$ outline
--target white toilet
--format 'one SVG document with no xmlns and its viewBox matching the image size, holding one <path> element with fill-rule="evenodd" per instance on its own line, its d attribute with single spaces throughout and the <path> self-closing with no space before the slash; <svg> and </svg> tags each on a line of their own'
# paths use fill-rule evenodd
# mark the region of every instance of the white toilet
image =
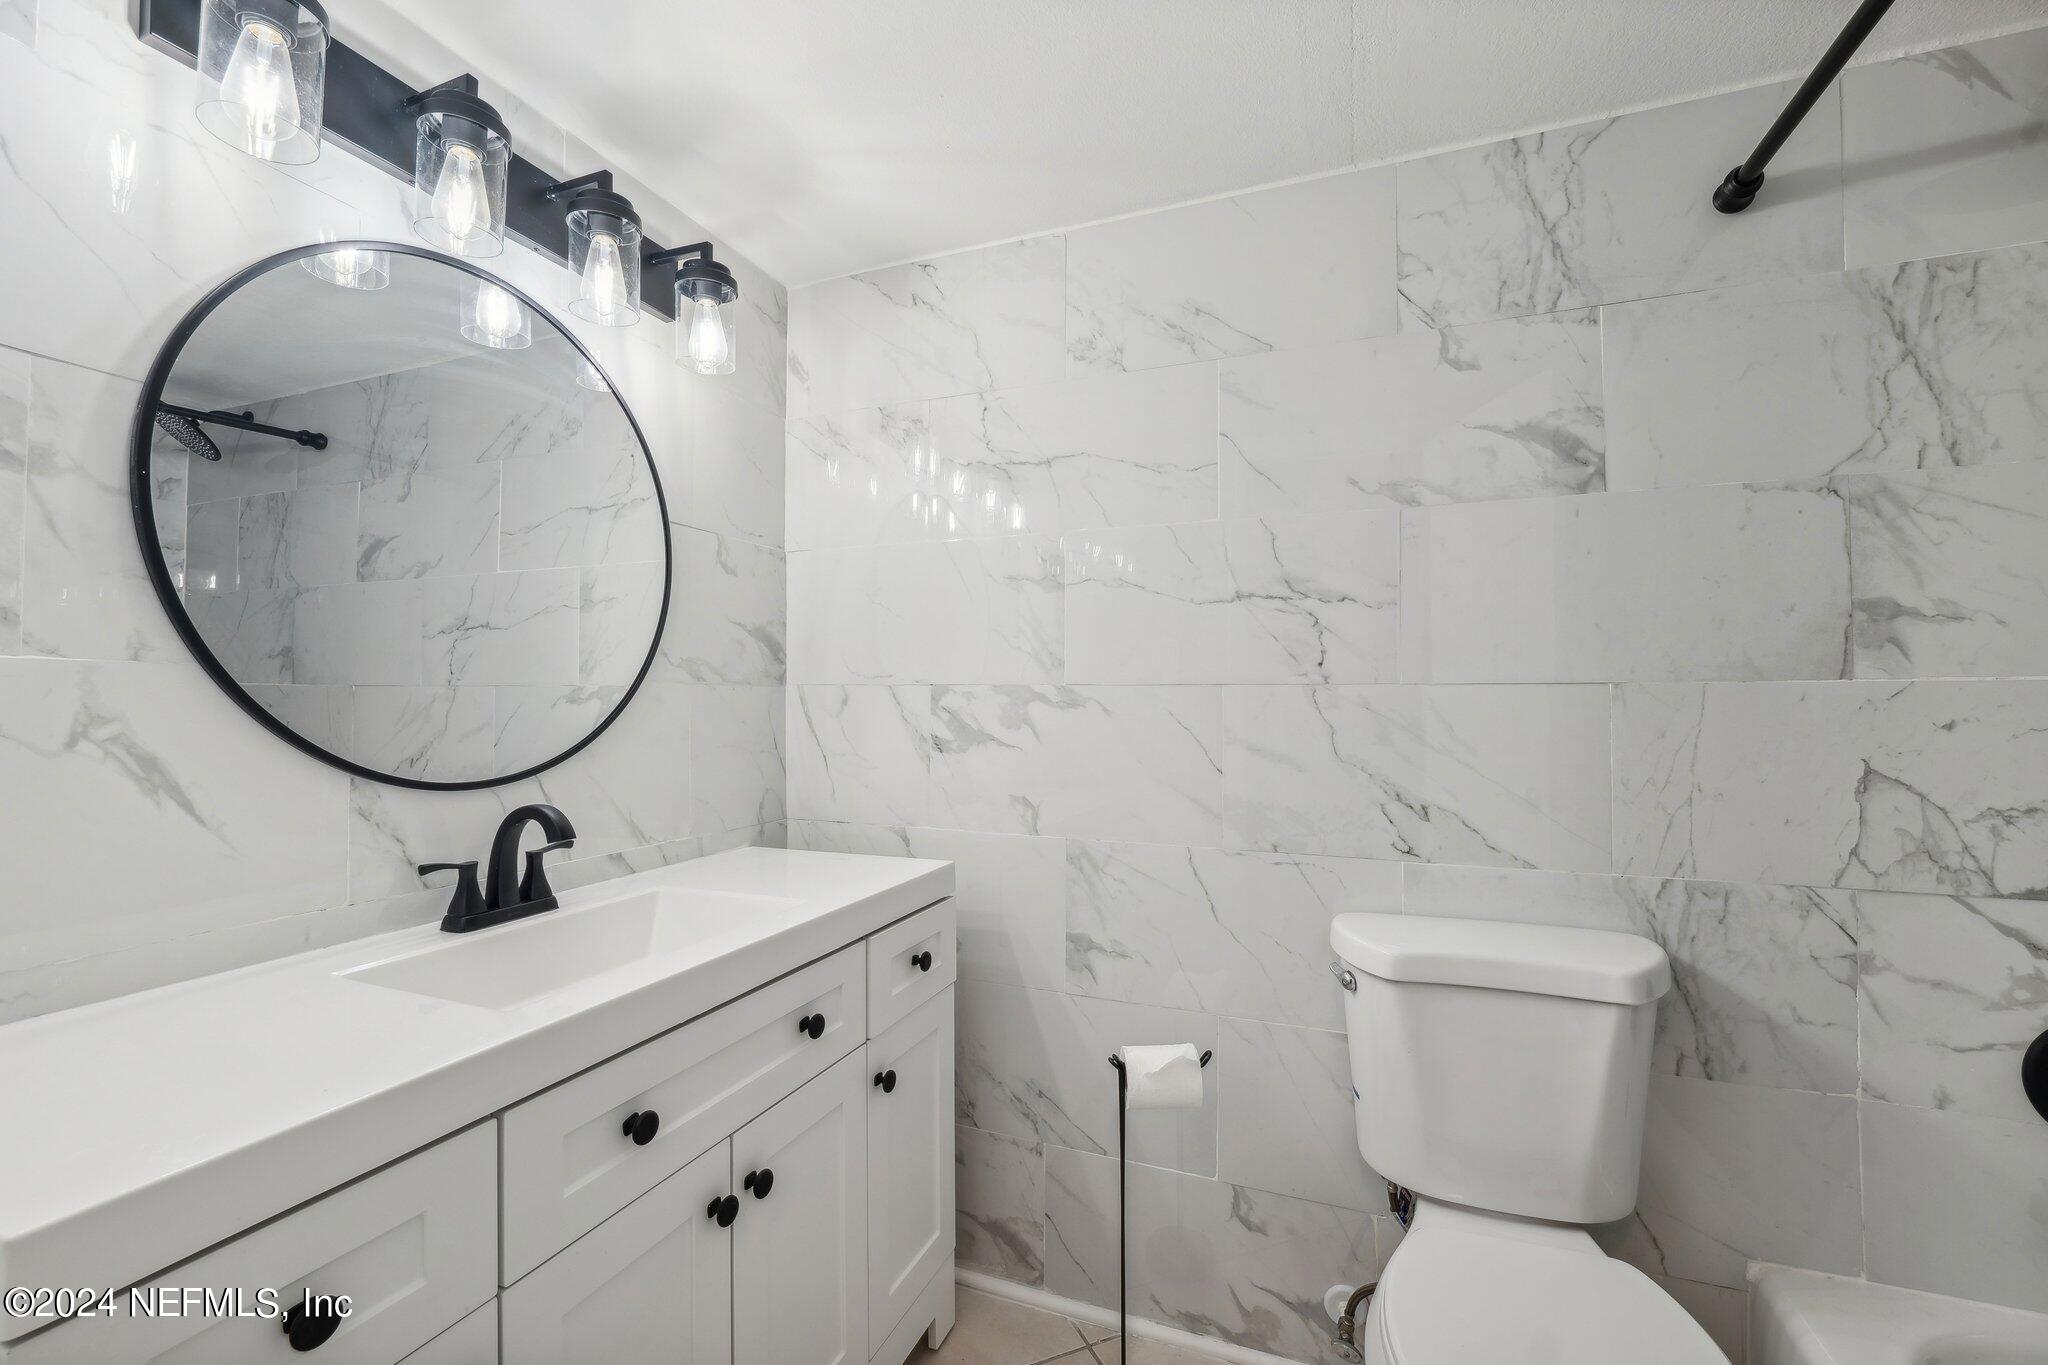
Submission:
<svg viewBox="0 0 2048 1365">
<path fill-rule="evenodd" d="M 1592 930 L 1383 914 L 1346 914 L 1332 921 L 1331 942 L 1342 962 L 1358 1142 L 1372 1169 L 1416 1195 L 1410 1228 L 1382 1276 L 1360 1336 L 1367 1365 L 1726 1365 L 1726 1358 L 1682 1308 L 1639 1270 L 1605 1256 L 1581 1225 L 1612 1221 L 1632 1212 L 1637 1191 L 1656 1002 L 1671 984 L 1663 949 L 1645 938 Z"/>
</svg>

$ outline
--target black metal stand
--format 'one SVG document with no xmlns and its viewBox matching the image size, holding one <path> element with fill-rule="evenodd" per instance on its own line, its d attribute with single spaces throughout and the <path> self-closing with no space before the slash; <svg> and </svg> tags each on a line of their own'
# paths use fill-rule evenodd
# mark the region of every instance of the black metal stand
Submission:
<svg viewBox="0 0 2048 1365">
<path fill-rule="evenodd" d="M 1120 1056 L 1113 1054 L 1107 1060 L 1117 1074 L 1118 1108 L 1119 1222 L 1119 1295 L 1118 1338 L 1120 1358 L 1128 1365 L 1132 1355 L 1128 1344 L 1127 1313 L 1127 1156 L 1128 1073 Z M 1199 1058 L 1200 1067 L 1206 1068 L 1214 1056 L 1213 1051 L 1204 1051 Z"/>
</svg>

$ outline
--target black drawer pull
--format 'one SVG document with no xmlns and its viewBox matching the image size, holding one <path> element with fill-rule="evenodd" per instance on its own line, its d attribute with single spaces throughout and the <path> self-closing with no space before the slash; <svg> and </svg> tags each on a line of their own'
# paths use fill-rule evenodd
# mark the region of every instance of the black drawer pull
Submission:
<svg viewBox="0 0 2048 1365">
<path fill-rule="evenodd" d="M 897 1085 L 897 1074 L 892 1068 L 876 1074 L 874 1078 L 874 1085 L 882 1090 L 884 1094 L 892 1094 Z"/>
<path fill-rule="evenodd" d="M 735 1196 L 728 1194 L 711 1200 L 707 1209 L 707 1217 L 713 1219 L 720 1228 L 729 1228 L 736 1219 L 739 1209 L 739 1201 Z"/>
<path fill-rule="evenodd" d="M 929 972 L 933 964 L 933 958 L 929 949 L 912 955 L 911 960 L 912 964 L 916 966 L 920 972 Z"/>
<path fill-rule="evenodd" d="M 309 1352 L 326 1343 L 339 1330 L 343 1316 L 331 1306 L 331 1300 L 316 1295 L 311 1297 L 311 1303 L 304 1302 L 286 1311 L 281 1317 L 281 1328 L 294 1352 Z M 312 1304 L 327 1305 L 318 1308 Z"/>
<path fill-rule="evenodd" d="M 748 1173 L 743 1182 L 743 1188 L 752 1193 L 757 1200 L 767 1198 L 773 1186 L 774 1175 L 771 1169 L 761 1168 L 760 1170 Z"/>
<path fill-rule="evenodd" d="M 798 1030 L 814 1040 L 821 1037 L 826 1027 L 825 1017 L 821 1014 L 812 1014 L 800 1019 L 797 1026 Z"/>
<path fill-rule="evenodd" d="M 622 1123 L 622 1133 L 638 1146 L 644 1146 L 651 1142 L 658 1132 L 659 1116 L 657 1110 L 635 1111 Z"/>
</svg>

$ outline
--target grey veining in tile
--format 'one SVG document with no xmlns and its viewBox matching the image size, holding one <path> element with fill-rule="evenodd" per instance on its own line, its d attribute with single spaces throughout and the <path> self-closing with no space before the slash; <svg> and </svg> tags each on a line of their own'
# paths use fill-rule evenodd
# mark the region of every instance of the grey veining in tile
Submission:
<svg viewBox="0 0 2048 1365">
<path fill-rule="evenodd" d="M 1406 869 L 1403 906 L 1411 914 L 1561 925 L 1635 934 L 1654 939 L 1669 953 L 1674 983 L 1660 1005 L 1652 1065 L 1656 1073 L 1746 1084 L 1849 1094 L 1856 1086 L 1858 1060 L 1857 920 L 1848 892 L 1711 882 L 1420 865 Z"/>
<path fill-rule="evenodd" d="M 357 581 L 359 487 L 349 483 L 253 496 L 239 500 L 237 553 L 235 563 L 242 587 L 298 588 Z"/>
<path fill-rule="evenodd" d="M 499 565 L 500 465 L 490 464 L 466 468 L 409 472 L 362 485 L 359 508 L 357 580 L 364 581 L 468 575 L 493 572 Z"/>
<path fill-rule="evenodd" d="M 1226 1018 L 1220 1021 L 1215 1083 L 1219 1092 L 1219 1178 L 1243 1186 L 1365 1212 L 1385 1209 L 1385 1181 L 1364 1162 L 1358 1144 L 1347 1034 Z"/>
<path fill-rule="evenodd" d="M 1065 985 L 1064 941 L 1067 909 L 1067 843 L 1057 838 L 914 827 L 907 831 L 905 847 L 910 855 L 954 862 L 961 980 L 1060 989 Z"/>
<path fill-rule="evenodd" d="M 1779 113 L 1792 87 L 1775 84 L 1410 161 L 1398 167 L 1400 286 L 1405 303 L 1435 326 L 1541 313 L 1838 267 L 1841 250 L 1839 167 L 1840 129 L 1832 97 L 1789 138 L 1771 167 L 1773 198 L 1738 218 L 1717 214 L 1699 188 L 1724 176 L 1731 153 Z"/>
<path fill-rule="evenodd" d="M 930 806 L 931 687 L 923 685 L 891 686 L 798 685 L 790 688 L 788 750 L 788 809 L 794 819 L 839 820 L 873 824 L 909 824 L 923 821 Z"/>
<path fill-rule="evenodd" d="M 657 669 L 666 680 L 722 683 L 779 684 L 785 680 L 786 657 L 784 552 L 777 548 L 672 525 L 674 577 L 669 616 Z"/>
<path fill-rule="evenodd" d="M 1401 678 L 1410 682 L 1584 682 L 1680 679 L 1839 678 L 1847 672 L 1850 592 L 1846 518 L 1841 501 L 1825 492 L 1729 487 L 1413 509 L 1403 512 Z"/>
<path fill-rule="evenodd" d="M 1852 69 L 1841 80 L 1847 261 L 1854 267 L 2048 239 L 2048 165 L 2042 155 L 2048 136 L 2041 112 L 2048 95 L 2048 32 L 2038 30 Z"/>
<path fill-rule="evenodd" d="M 1105 530 L 1064 537 L 1067 626 L 1066 678 L 1072 682 L 1378 682 L 1394 678 L 1401 549 L 1396 512 L 1381 510 L 1322 517 L 1298 516 Z"/>
<path fill-rule="evenodd" d="M 421 781 L 446 782 L 476 781 L 529 766 L 530 762 L 559 752 L 566 744 L 506 763 L 498 762 L 496 693 L 490 687 L 365 687 L 350 688 L 352 746 L 347 756 L 372 770 Z"/>
<path fill-rule="evenodd" d="M 1032 1286 L 1043 1282 L 1045 1242 L 1045 1157 L 1043 1144 L 963 1126 L 957 1128 L 955 1153 L 958 1220 L 957 1260 L 961 1266 L 996 1274 Z"/>
<path fill-rule="evenodd" d="M 580 590 L 578 570 L 556 569 L 426 579 L 420 585 L 420 625 L 424 680 L 433 685 L 464 687 L 504 685 L 572 685 L 580 682 L 579 624 Z"/>
<path fill-rule="evenodd" d="M 1850 550 L 1855 591 L 1855 666 L 1858 677 L 1991 677 L 2048 675 L 2048 464 L 2032 463 L 1930 472 L 1914 476 L 1845 478 L 1840 485 L 1850 516 Z"/>
<path fill-rule="evenodd" d="M 26 499 L 26 473 L 29 450 L 28 426 L 31 395 L 31 356 L 0 348 L 0 655 L 20 654 Z"/>
<path fill-rule="evenodd" d="M 1329 921 L 1334 915 L 1354 911 L 1399 912 L 1401 868 L 1395 863 L 1147 844 L 1069 840 L 1066 878 L 1066 985 L 1077 993 L 1327 1029 L 1342 1027 L 1341 1001 L 1327 977 Z"/>
<path fill-rule="evenodd" d="M 1436 331 L 1414 326 L 1396 336 L 1227 361 L 1219 366 L 1219 438 L 1226 515 L 1407 505 L 1594 492 L 1604 487 L 1605 448 L 1598 317 L 1588 310 L 1542 318 L 1509 320 Z"/>
<path fill-rule="evenodd" d="M 1134 370 L 1377 335 L 1393 332 L 1394 175 L 1387 167 L 1348 172 L 1078 229 L 1067 236 L 1066 338 L 1073 371 Z"/>
<path fill-rule="evenodd" d="M 2048 906 L 2036 902 L 1938 897 L 1867 892 L 1855 895 L 1862 941 L 1861 1055 L 1863 1095 L 1870 1099 L 2026 1121 L 2036 1117 L 2020 1085 L 2019 1058 L 2041 1030 L 2048 1005 Z"/>
<path fill-rule="evenodd" d="M 888 407 L 859 409 L 786 423 L 787 546 L 792 550 L 918 541 L 932 536 L 923 516 L 934 457 L 926 402 L 915 402 Z"/>
<path fill-rule="evenodd" d="M 2041 458 L 2048 417 L 2048 324 L 2048 248 L 2024 247 L 1836 275 L 1819 276 L 1611 306 L 1603 311 L 1612 487 L 1627 489 L 1734 481 L 1797 482 L 1837 472 L 1909 470 Z"/>
<path fill-rule="evenodd" d="M 1614 731 L 1617 860 L 1623 871 L 1785 884 L 2040 898 L 2048 893 L 2048 681 L 1860 682 L 1617 686 Z"/>
<path fill-rule="evenodd" d="M 696 804 L 694 827 L 698 832 L 720 832 L 749 828 L 782 820 L 785 814 L 785 694 L 782 688 L 755 686 L 702 686 L 688 688 L 691 781 Z"/>
<path fill-rule="evenodd" d="M 1607 689 L 1590 686 L 1506 687 L 1296 687 L 1225 688 L 1225 826 L 1231 841 L 1246 847 L 1376 858 L 1603 871 L 1610 869 Z"/>
</svg>

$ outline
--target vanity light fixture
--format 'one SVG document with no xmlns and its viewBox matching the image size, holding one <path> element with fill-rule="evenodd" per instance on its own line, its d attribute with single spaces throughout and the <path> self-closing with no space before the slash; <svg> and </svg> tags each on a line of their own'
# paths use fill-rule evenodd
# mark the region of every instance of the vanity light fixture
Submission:
<svg viewBox="0 0 2048 1365">
<path fill-rule="evenodd" d="M 550 202 L 567 202 L 568 259 L 571 271 L 579 278 L 576 296 L 569 305 L 571 314 L 599 325 L 621 327 L 634 325 L 640 317 L 641 230 L 639 217 L 628 199 L 614 190 L 612 172 L 604 170 L 550 185 L 544 193 Z"/>
<path fill-rule="evenodd" d="M 260 160 L 292 164 L 313 162 L 320 152 L 329 28 L 326 12 L 317 0 L 203 0 L 196 66 L 198 85 L 196 114 L 200 123 L 223 141 Z"/>
<path fill-rule="evenodd" d="M 421 238 L 437 248 L 471 258 L 492 258 L 502 252 L 505 229 L 507 170 L 511 157 L 508 128 L 499 113 L 479 96 L 477 78 L 468 74 L 408 97 L 402 107 L 417 116 L 414 168 L 414 227 Z"/>
<path fill-rule="evenodd" d="M 583 388 L 599 394 L 608 394 L 612 392 L 611 386 L 603 373 L 594 362 L 586 358 L 581 361 L 576 380 L 577 384 Z"/>
<path fill-rule="evenodd" d="M 473 343 L 495 350 L 521 350 L 532 345 L 532 325 L 530 315 L 520 300 L 508 290 L 486 279 L 476 278 L 463 287 L 461 334 Z"/>
<path fill-rule="evenodd" d="M 356 246 L 341 246 L 302 259 L 301 266 L 317 278 L 342 288 L 364 291 L 382 290 L 390 283 L 389 253 Z"/>
<path fill-rule="evenodd" d="M 733 306 L 738 296 L 736 280 L 729 268 L 713 259 L 713 246 L 709 241 L 649 254 L 648 264 L 676 264 L 675 299 L 678 359 L 686 360 L 697 373 L 707 375 L 730 374 L 736 369 L 736 342 Z"/>
</svg>

